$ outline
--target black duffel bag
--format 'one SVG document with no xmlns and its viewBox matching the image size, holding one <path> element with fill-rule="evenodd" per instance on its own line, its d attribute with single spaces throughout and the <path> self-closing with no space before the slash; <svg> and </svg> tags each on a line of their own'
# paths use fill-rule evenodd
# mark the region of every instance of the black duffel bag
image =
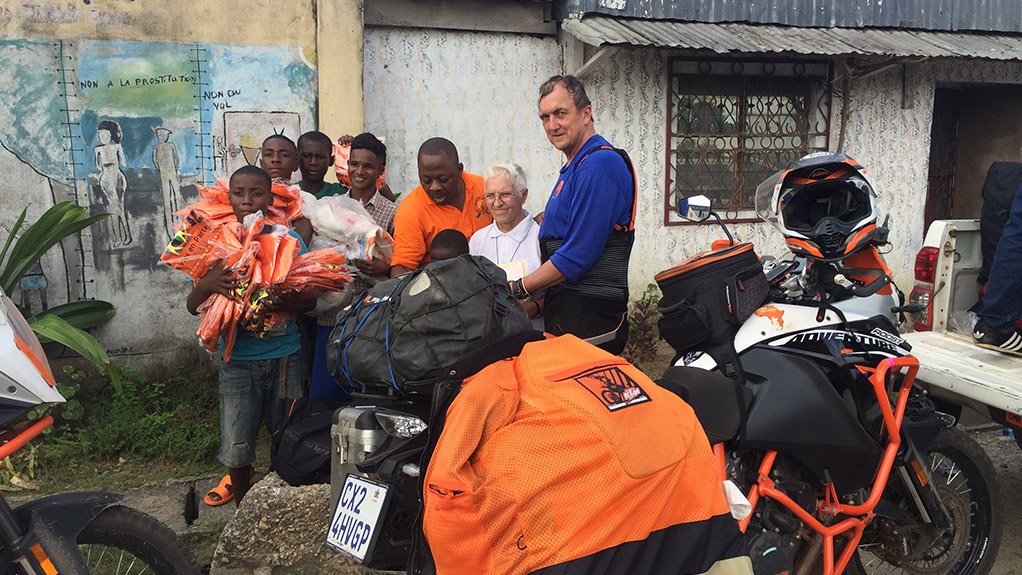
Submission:
<svg viewBox="0 0 1022 575">
<path fill-rule="evenodd" d="M 302 397 L 293 399 L 278 399 L 271 418 L 271 467 L 284 481 L 293 486 L 330 483 L 331 441 L 330 435 L 334 412 L 345 405 L 343 401 Z"/>
<path fill-rule="evenodd" d="M 453 363 L 468 351 L 508 336 L 532 330 L 531 322 L 522 308 L 509 294 L 505 272 L 485 258 L 465 255 L 455 258 L 431 263 L 420 269 L 377 284 L 339 315 L 328 345 L 327 356 L 329 369 L 341 386 L 351 391 L 374 394 L 431 394 L 433 385 L 442 368 Z"/>
</svg>

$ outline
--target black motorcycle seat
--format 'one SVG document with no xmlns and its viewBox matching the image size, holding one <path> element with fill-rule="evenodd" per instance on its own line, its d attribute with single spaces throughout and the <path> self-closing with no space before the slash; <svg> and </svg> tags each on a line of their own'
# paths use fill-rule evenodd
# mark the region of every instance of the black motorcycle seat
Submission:
<svg viewBox="0 0 1022 575">
<path fill-rule="evenodd" d="M 671 366 L 656 383 L 678 396 L 692 407 L 711 444 L 729 441 L 737 436 L 746 413 L 752 401 L 753 395 L 751 391 L 722 374 L 691 367 Z"/>
</svg>

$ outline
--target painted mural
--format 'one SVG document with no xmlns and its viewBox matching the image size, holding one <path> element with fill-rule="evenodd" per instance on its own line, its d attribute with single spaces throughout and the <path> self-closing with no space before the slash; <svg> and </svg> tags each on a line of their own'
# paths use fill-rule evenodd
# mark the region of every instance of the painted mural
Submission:
<svg viewBox="0 0 1022 575">
<path fill-rule="evenodd" d="M 259 142 L 273 132 L 295 138 L 314 123 L 316 72 L 308 51 L 296 46 L 235 46 L 92 40 L 23 40 L 0 40 L 0 59 L 7 69 L 0 86 L 0 167 L 8 177 L 0 188 L 0 223 L 11 222 L 26 204 L 31 219 L 56 202 L 69 199 L 93 211 L 114 214 L 46 259 L 24 291 L 45 291 L 31 298 L 40 305 L 97 297 L 131 309 L 131 318 L 116 317 L 117 326 L 108 330 L 126 355 L 143 348 L 146 335 L 167 345 L 167 330 L 183 337 L 195 328 L 183 312 L 182 278 L 158 265 L 158 256 L 177 222 L 176 212 L 197 197 L 196 184 L 209 183 L 245 163 L 257 163 Z M 143 335 L 124 325 L 125 321 L 142 322 Z M 159 300 L 172 289 L 179 301 Z"/>
</svg>

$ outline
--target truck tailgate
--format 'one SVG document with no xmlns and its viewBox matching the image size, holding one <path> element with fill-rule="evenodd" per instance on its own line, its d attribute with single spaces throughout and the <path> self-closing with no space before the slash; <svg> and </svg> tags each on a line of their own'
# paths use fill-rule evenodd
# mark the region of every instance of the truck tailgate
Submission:
<svg viewBox="0 0 1022 575">
<path fill-rule="evenodd" d="M 1009 412 L 1022 415 L 1022 358 L 985 349 L 975 346 L 970 338 L 938 332 L 913 332 L 902 335 L 912 346 L 912 352 L 920 362 L 919 380 L 954 393 Z"/>
</svg>

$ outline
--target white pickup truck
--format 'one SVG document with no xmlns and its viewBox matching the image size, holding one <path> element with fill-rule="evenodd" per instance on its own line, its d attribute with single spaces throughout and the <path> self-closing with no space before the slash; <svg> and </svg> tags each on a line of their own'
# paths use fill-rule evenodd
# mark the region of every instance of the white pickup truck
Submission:
<svg viewBox="0 0 1022 575">
<path fill-rule="evenodd" d="M 1022 448 L 1022 358 L 974 346 L 971 334 L 974 319 L 968 311 L 978 301 L 980 285 L 977 281 L 982 265 L 980 227 L 979 220 L 939 220 L 931 224 L 915 263 L 915 286 L 910 295 L 910 303 L 929 304 L 926 309 L 914 315 L 914 331 L 905 335 L 921 365 L 917 378 L 926 384 L 932 397 L 953 405 L 942 405 L 942 410 L 968 405 L 981 413 L 988 413 L 992 420 L 1012 429 L 1016 440 Z"/>
</svg>

